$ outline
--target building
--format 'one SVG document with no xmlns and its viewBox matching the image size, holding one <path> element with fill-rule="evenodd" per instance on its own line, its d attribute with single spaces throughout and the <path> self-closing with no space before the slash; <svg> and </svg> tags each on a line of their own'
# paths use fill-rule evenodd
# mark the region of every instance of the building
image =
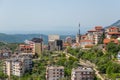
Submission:
<svg viewBox="0 0 120 80">
<path fill-rule="evenodd" d="M 115 26 L 108 28 L 107 28 L 105 32 L 106 34 L 106 38 L 111 39 L 115 39 L 119 37 L 120 37 L 120 29 L 117 27 L 113 27 Z"/>
<path fill-rule="evenodd" d="M 31 40 L 33 43 L 29 45 L 34 45 L 34 49 L 35 53 L 39 55 L 40 54 L 42 54 L 43 50 L 43 44 L 44 46 L 43 39 L 41 38 L 34 38 Z"/>
<path fill-rule="evenodd" d="M 58 35 L 48 35 L 48 42 L 54 42 L 55 40 L 59 40 L 60 38 L 60 36 Z"/>
<path fill-rule="evenodd" d="M 29 41 L 30 40 L 25 40 L 25 43 L 27 44 L 23 44 L 19 45 L 19 49 L 21 53 L 29 53 L 27 54 L 31 53 L 34 54 L 32 55 L 38 54 L 38 55 L 42 53 L 44 48 L 43 47 L 44 43 L 43 45 L 43 39 L 41 38 L 33 38 L 33 39 Z"/>
<path fill-rule="evenodd" d="M 70 37 L 66 37 L 65 42 L 66 43 L 70 44 L 71 46 L 72 42 L 72 38 Z"/>
<path fill-rule="evenodd" d="M 12 52 L 9 48 L 4 48 L 0 49 L 0 59 L 10 58 L 9 57 L 11 56 Z"/>
<path fill-rule="evenodd" d="M 20 52 L 23 53 L 33 53 L 34 55 L 35 51 L 33 50 L 34 48 L 34 46 L 32 45 L 24 44 L 20 44 L 19 47 Z"/>
<path fill-rule="evenodd" d="M 46 80 L 59 80 L 63 78 L 64 78 L 64 67 L 62 66 L 57 67 L 59 66 L 48 66 L 46 69 Z"/>
<path fill-rule="evenodd" d="M 85 34 L 80 36 L 80 40 L 79 44 L 80 42 L 80 47 L 85 48 L 90 48 L 95 45 L 100 44 L 98 43 L 102 42 L 102 38 L 104 31 L 103 27 L 101 26 L 97 26 L 93 29 L 91 30 L 87 30 L 89 31 Z M 79 37 L 78 36 L 76 40 L 78 41 Z"/>
<path fill-rule="evenodd" d="M 4 61 L 3 72 L 9 76 L 12 75 L 19 76 L 23 76 L 26 71 L 31 71 L 32 69 L 32 59 L 30 57 L 26 56 L 20 56 L 18 55 L 9 59 L 7 59 Z"/>
<path fill-rule="evenodd" d="M 56 41 L 52 41 L 48 43 L 48 50 L 53 51 L 57 50 L 58 51 L 63 49 L 63 41 L 61 40 L 54 40 Z"/>
<path fill-rule="evenodd" d="M 60 39 L 59 35 L 49 35 L 48 38 L 48 50 L 53 51 L 58 50 L 62 50 L 63 48 L 63 41 L 61 40 Z"/>
<path fill-rule="evenodd" d="M 72 69 L 71 76 L 71 80 L 94 80 L 95 75 L 94 74 L 94 70 L 91 68 L 81 67 L 79 67 L 75 69 Z"/>
<path fill-rule="evenodd" d="M 104 45 L 106 45 L 111 42 L 115 43 L 116 44 L 120 43 L 119 42 L 119 40 L 117 39 L 111 39 L 105 38 L 103 41 Z"/>
<path fill-rule="evenodd" d="M 91 40 L 81 40 L 81 44 L 80 44 L 82 48 L 90 48 L 94 46 L 93 43 L 93 41 Z"/>
<path fill-rule="evenodd" d="M 104 32 L 104 28 L 103 30 L 102 26 L 96 26 L 93 30 L 89 30 L 87 34 L 88 39 L 93 41 L 93 44 L 96 45 L 100 42 L 102 42 L 102 38 L 101 38 Z"/>
</svg>

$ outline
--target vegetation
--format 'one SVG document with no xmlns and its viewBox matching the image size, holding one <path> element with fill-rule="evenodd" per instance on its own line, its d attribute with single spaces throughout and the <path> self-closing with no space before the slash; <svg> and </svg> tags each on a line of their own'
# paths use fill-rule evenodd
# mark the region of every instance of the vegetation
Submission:
<svg viewBox="0 0 120 80">
<path fill-rule="evenodd" d="M 46 68 L 47 66 L 51 65 L 55 66 L 54 65 L 58 66 L 56 65 L 60 66 L 64 66 L 65 68 L 64 72 L 65 70 L 65 78 L 61 79 L 62 80 L 70 80 L 71 76 L 71 72 L 72 68 L 77 67 L 79 64 L 79 62 L 77 58 L 71 57 L 66 57 L 65 53 L 59 52 L 45 52 L 39 57 L 41 58 L 35 59 L 33 61 L 34 65 L 33 63 L 33 68 L 32 72 L 27 72 L 24 76 L 20 77 L 12 76 L 11 79 L 16 80 L 18 80 L 18 78 L 21 80 L 45 80 L 45 76 Z"/>
<path fill-rule="evenodd" d="M 91 48 L 93 49 L 87 50 L 75 49 L 69 48 L 68 51 L 69 53 L 77 57 L 78 58 L 80 58 L 84 60 L 88 60 L 93 63 L 97 66 L 99 71 L 101 72 L 99 73 L 106 74 L 108 75 L 106 76 L 113 80 L 117 77 L 120 76 L 120 64 L 115 61 L 117 54 L 120 49 L 120 45 L 117 45 L 112 42 L 110 42 L 106 47 L 106 53 L 102 53 L 104 52 L 96 47 Z"/>
</svg>

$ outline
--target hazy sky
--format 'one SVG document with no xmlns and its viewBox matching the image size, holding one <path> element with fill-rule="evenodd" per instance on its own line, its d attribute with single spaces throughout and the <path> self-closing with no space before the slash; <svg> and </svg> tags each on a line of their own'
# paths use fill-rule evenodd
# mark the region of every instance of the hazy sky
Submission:
<svg viewBox="0 0 120 80">
<path fill-rule="evenodd" d="M 83 32 L 97 25 L 106 26 L 111 24 L 116 21 L 120 19 L 120 0 L 0 0 L 0 33 L 61 33 L 72 34 L 77 33 L 78 25 L 79 21 L 81 24 L 82 32 Z"/>
</svg>

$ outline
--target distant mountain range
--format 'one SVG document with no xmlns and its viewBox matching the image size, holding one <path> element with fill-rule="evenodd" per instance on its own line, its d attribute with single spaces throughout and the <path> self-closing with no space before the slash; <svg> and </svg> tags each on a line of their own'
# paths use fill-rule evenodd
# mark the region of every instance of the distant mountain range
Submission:
<svg viewBox="0 0 120 80">
<path fill-rule="evenodd" d="M 35 37 L 42 37 L 44 41 L 45 44 L 47 44 L 48 40 L 48 36 L 47 35 L 39 34 L 12 34 L 14 35 L 10 34 L 12 35 L 0 33 L 0 41 L 2 42 L 15 43 L 22 43 L 26 40 L 30 40 Z M 70 35 L 60 35 L 60 38 L 63 39 L 64 39 L 68 36 Z M 71 35 L 72 38 L 74 38 L 76 37 Z"/>
<path fill-rule="evenodd" d="M 109 26 L 105 27 L 108 28 L 114 26 L 119 27 L 120 29 L 120 20 L 117 21 Z"/>
</svg>

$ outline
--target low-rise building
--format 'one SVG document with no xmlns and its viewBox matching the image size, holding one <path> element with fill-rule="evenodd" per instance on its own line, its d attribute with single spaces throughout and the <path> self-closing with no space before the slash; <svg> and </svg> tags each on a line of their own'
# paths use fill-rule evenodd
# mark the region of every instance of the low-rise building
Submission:
<svg viewBox="0 0 120 80">
<path fill-rule="evenodd" d="M 72 69 L 71 78 L 71 80 L 94 80 L 95 75 L 94 74 L 94 70 L 91 68 L 81 67 L 76 68 Z"/>
<path fill-rule="evenodd" d="M 46 80 L 59 80 L 63 78 L 64 78 L 64 67 L 62 66 L 57 67 L 59 66 L 48 66 L 46 69 Z"/>
</svg>

